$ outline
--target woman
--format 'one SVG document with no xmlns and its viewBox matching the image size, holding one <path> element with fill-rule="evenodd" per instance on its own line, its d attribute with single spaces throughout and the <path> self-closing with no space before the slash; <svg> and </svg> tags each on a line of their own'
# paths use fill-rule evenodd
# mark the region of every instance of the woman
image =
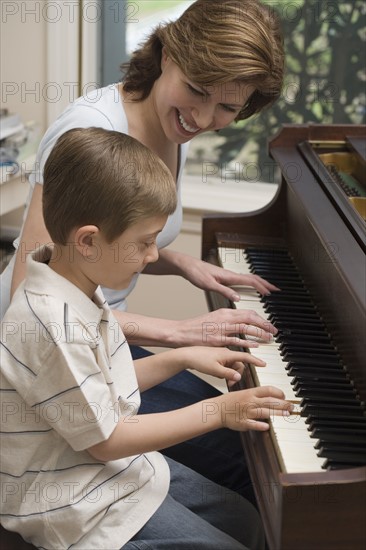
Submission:
<svg viewBox="0 0 366 550">
<path fill-rule="evenodd" d="M 280 31 L 274 14 L 257 0 L 196 0 L 177 21 L 159 26 L 123 68 L 127 72 L 122 82 L 102 89 L 79 99 L 68 108 L 47 131 L 40 145 L 35 169 L 30 178 L 32 191 L 15 257 L 2 276 L 2 307 L 6 309 L 6 304 L 24 276 L 25 255 L 37 246 L 50 241 L 41 215 L 43 166 L 57 138 L 70 128 L 96 126 L 128 133 L 156 152 L 170 169 L 177 182 L 178 208 L 168 221 L 158 240 L 160 260 L 147 269 L 148 273 L 181 275 L 199 288 L 216 291 L 234 301 L 239 299 L 231 285 L 251 285 L 264 295 L 277 288 L 257 276 L 238 275 L 177 252 L 165 248 L 179 234 L 182 216 L 180 186 L 189 140 L 206 131 L 217 131 L 236 121 L 247 118 L 273 103 L 280 95 L 283 78 L 284 56 Z M 245 345 L 245 341 L 234 337 L 240 324 L 243 333 L 257 335 L 260 328 L 263 340 L 268 340 L 277 330 L 254 312 L 239 310 L 223 309 L 192 319 L 177 321 L 150 318 L 126 312 L 126 297 L 132 291 L 139 273 L 125 293 L 102 289 L 130 343 L 141 345 L 163 345 L 169 347 L 202 344 L 202 328 L 206 322 L 222 328 L 210 337 L 210 345 Z M 236 434 L 223 430 L 221 434 L 209 435 L 169 449 L 166 453 L 215 481 L 247 495 L 249 482 L 242 455 L 241 446 Z M 212 387 L 187 373 L 143 395 L 143 412 L 149 412 L 173 409 L 217 394 Z M 146 352 L 137 348 L 134 355 L 140 356 Z"/>
</svg>

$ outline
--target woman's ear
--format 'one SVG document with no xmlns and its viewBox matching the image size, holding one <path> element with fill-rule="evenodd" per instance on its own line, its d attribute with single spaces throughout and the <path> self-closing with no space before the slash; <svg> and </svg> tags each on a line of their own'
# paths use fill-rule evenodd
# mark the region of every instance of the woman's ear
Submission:
<svg viewBox="0 0 366 550">
<path fill-rule="evenodd" d="M 95 248 L 98 247 L 98 240 L 100 235 L 100 231 L 98 227 L 94 225 L 88 225 L 80 227 L 76 230 L 74 236 L 74 240 L 75 246 L 78 251 L 83 257 L 88 258 L 95 257 Z"/>
<path fill-rule="evenodd" d="M 163 70 L 166 65 L 169 58 L 167 51 L 165 46 L 163 46 L 161 56 L 161 70 Z"/>
</svg>

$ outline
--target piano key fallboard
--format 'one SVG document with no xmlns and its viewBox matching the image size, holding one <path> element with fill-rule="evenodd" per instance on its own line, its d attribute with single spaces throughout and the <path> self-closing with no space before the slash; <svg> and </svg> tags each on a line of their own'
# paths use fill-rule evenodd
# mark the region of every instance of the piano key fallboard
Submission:
<svg viewBox="0 0 366 550">
<path fill-rule="evenodd" d="M 309 147 L 330 151 L 332 144 L 359 157 L 357 163 L 366 171 L 366 127 L 354 125 L 286 125 L 270 142 L 269 151 L 281 171 L 281 181 L 277 194 L 269 205 L 254 212 L 204 216 L 202 230 L 202 259 L 216 265 L 222 265 L 234 271 L 257 273 L 282 289 L 263 298 L 250 288 L 235 288 L 242 297 L 235 305 L 215 292 L 206 292 L 209 309 L 232 307 L 254 310 L 277 327 L 278 333 L 272 342 L 250 351 L 265 360 L 267 367 L 259 368 L 247 365 L 239 388 L 263 385 L 273 385 L 282 389 L 288 399 L 295 403 L 298 414 L 270 419 L 270 430 L 266 432 L 249 431 L 241 434 L 245 454 L 270 550 L 360 550 L 366 548 L 366 423 L 365 419 L 366 385 L 365 339 L 366 331 L 366 261 L 365 224 L 357 211 L 339 194 L 327 172 L 319 169 L 319 160 L 313 165 Z"/>
</svg>

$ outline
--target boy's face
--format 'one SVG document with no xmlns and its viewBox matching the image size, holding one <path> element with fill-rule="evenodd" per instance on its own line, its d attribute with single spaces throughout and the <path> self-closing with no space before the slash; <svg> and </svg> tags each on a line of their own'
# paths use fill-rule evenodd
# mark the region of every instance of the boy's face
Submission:
<svg viewBox="0 0 366 550">
<path fill-rule="evenodd" d="M 102 234 L 99 234 L 97 250 L 98 255 L 91 273 L 95 283 L 102 286 L 116 290 L 120 290 L 128 287 L 133 276 L 137 273 L 141 272 L 147 264 L 157 261 L 159 255 L 156 243 L 156 239 L 158 235 L 162 230 L 167 220 L 167 216 L 156 216 L 140 221 L 131 226 L 126 230 L 116 239 L 111 243 L 107 243 Z"/>
</svg>

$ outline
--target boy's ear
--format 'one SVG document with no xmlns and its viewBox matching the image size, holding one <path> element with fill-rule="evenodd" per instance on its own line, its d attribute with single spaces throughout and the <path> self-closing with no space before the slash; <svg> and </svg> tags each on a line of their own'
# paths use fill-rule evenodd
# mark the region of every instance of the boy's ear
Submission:
<svg viewBox="0 0 366 550">
<path fill-rule="evenodd" d="M 88 225 L 78 228 L 75 232 L 74 237 L 74 241 L 76 249 L 80 252 L 82 256 L 87 257 L 95 257 L 95 248 L 97 245 L 98 239 L 100 235 L 100 230 L 97 226 L 93 225 Z"/>
</svg>

